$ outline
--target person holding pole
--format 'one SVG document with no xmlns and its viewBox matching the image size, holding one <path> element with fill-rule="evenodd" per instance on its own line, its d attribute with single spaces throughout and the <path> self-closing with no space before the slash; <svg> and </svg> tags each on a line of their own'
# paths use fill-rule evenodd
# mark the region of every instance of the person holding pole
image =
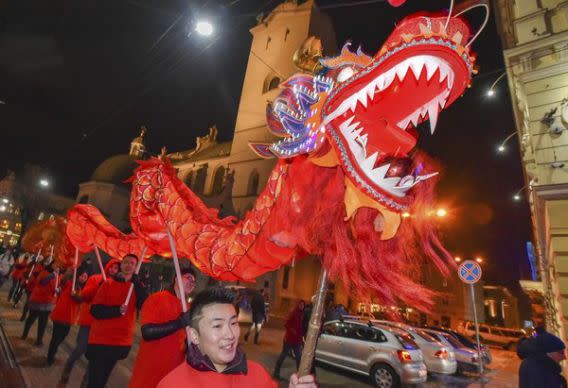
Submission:
<svg viewBox="0 0 568 388">
<path fill-rule="evenodd" d="M 43 344 L 43 338 L 47 324 L 49 315 L 52 310 L 54 305 L 56 281 L 57 274 L 55 273 L 52 261 L 45 266 L 43 271 L 38 276 L 35 285 L 31 291 L 28 302 L 29 308 L 29 314 L 25 322 L 24 329 L 21 339 L 24 340 L 26 339 L 33 323 L 38 319 L 38 325 L 37 336 L 35 346 L 41 347 Z"/>
<path fill-rule="evenodd" d="M 8 296 L 8 302 L 10 302 L 15 295 L 18 289 L 20 284 L 23 280 L 26 267 L 29 260 L 29 253 L 24 253 L 19 256 L 14 265 L 12 271 L 10 275 L 12 279 L 12 284 Z"/>
<path fill-rule="evenodd" d="M 190 343 L 185 361 L 162 379 L 156 387 L 160 388 L 199 387 L 278 387 L 277 383 L 273 381 L 267 371 L 259 363 L 249 360 L 238 346 L 240 330 L 234 305 L 235 294 L 228 289 L 219 287 L 211 287 L 197 294 L 193 300 L 189 312 L 190 329 L 189 333 Z M 295 374 L 290 378 L 289 388 L 316 388 L 317 384 L 312 374 L 301 377 Z"/>
<path fill-rule="evenodd" d="M 55 293 L 59 293 L 59 297 L 51 315 L 51 319 L 53 323 L 53 329 L 47 355 L 47 363 L 50 367 L 54 363 L 56 354 L 59 346 L 66 338 L 72 325 L 76 322 L 78 316 L 80 304 L 78 301 L 72 298 L 72 291 L 73 287 L 72 280 L 73 275 L 70 267 L 65 275 L 64 275 L 59 288 Z M 81 290 L 87 281 L 89 274 L 85 268 L 80 268 L 77 272 L 77 278 L 76 290 Z"/>
<path fill-rule="evenodd" d="M 129 384 L 129 388 L 155 388 L 161 379 L 184 361 L 186 345 L 186 332 L 185 327 L 189 326 L 189 313 L 182 313 L 177 277 L 168 290 L 163 291 L 150 295 L 142 306 L 140 323 L 141 327 L 142 338 L 133 370 L 132 377 Z M 185 268 L 181 270 L 183 288 L 186 300 L 194 290 L 196 279 L 194 271 L 190 268 Z"/>
<path fill-rule="evenodd" d="M 93 318 L 90 312 L 91 304 L 99 288 L 102 284 L 104 280 L 102 274 L 95 274 L 90 276 L 82 290 L 72 293 L 72 298 L 81 303 L 79 317 L 78 321 L 79 329 L 76 339 L 76 343 L 75 347 L 70 354 L 65 364 L 59 384 L 63 386 L 67 384 L 75 362 L 86 352 L 87 348 L 90 329 Z M 105 264 L 104 271 L 108 277 L 112 277 L 119 272 L 120 262 L 118 259 L 111 259 Z M 92 266 L 86 266 L 87 271 L 91 270 Z"/>
<path fill-rule="evenodd" d="M 88 370 L 88 388 L 104 388 L 111 373 L 118 361 L 126 358 L 130 351 L 133 340 L 137 308 L 141 307 L 147 296 L 145 289 L 135 273 L 139 258 L 133 254 L 128 254 L 121 259 L 120 272 L 112 278 L 108 278 L 98 290 L 90 309 L 94 319 L 91 325 L 86 356 L 89 361 Z M 125 303 L 131 284 L 134 284 L 134 292 L 126 305 Z"/>
</svg>

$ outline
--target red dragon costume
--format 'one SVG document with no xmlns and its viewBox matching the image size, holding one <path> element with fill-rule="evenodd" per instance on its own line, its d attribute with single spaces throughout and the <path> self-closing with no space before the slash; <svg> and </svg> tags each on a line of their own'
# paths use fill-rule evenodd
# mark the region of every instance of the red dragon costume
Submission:
<svg viewBox="0 0 568 388">
<path fill-rule="evenodd" d="M 432 207 L 434 171 L 428 166 L 427 158 L 415 150 L 418 134 L 417 125 L 428 120 L 433 133 L 441 110 L 448 108 L 466 89 L 474 71 L 475 56 L 469 51 L 472 42 L 470 29 L 458 12 L 452 15 L 416 14 L 401 21 L 376 55 L 372 57 L 344 46 L 339 56 L 320 60 L 324 70 L 316 75 L 296 75 L 282 84 L 283 91 L 267 109 L 268 128 L 283 140 L 272 144 L 250 144 L 258 154 L 279 159 L 253 209 L 238 222 L 233 218 L 218 219 L 216 209 L 210 209 L 178 178 L 167 158 L 142 161 L 132 178 L 130 218 L 133 232 L 158 254 L 169 256 L 171 252 L 168 237 L 170 232 L 180 256 L 188 258 L 200 271 L 221 280 L 250 280 L 307 255 L 319 255 L 331 279 L 340 281 L 363 297 L 378 296 L 383 303 L 396 303 L 399 299 L 411 305 L 424 308 L 431 304 L 432 293 L 415 281 L 421 263 L 428 259 L 445 273 L 450 258 L 435 234 L 431 219 L 423 214 Z M 79 220 L 70 215 L 68 235 L 76 245 L 109 226 L 100 217 Z M 92 213 L 88 205 L 78 205 L 75 209 Z M 403 211 L 412 214 L 407 218 L 401 218 Z"/>
</svg>

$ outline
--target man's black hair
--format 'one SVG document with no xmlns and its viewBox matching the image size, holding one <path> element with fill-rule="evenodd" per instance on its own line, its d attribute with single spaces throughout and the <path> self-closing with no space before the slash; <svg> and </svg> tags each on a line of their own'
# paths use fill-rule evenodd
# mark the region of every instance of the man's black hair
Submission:
<svg viewBox="0 0 568 388">
<path fill-rule="evenodd" d="M 192 301 L 189 312 L 190 320 L 190 326 L 197 330 L 198 328 L 198 323 L 202 315 L 203 308 L 212 304 L 229 304 L 234 305 L 235 301 L 235 294 L 230 289 L 222 287 L 211 287 L 199 292 Z"/>
<path fill-rule="evenodd" d="M 129 254 L 124 255 L 122 259 L 123 259 L 127 257 L 131 257 L 135 258 L 138 263 L 138 261 L 139 259 L 137 255 L 132 253 L 127 253 Z"/>
<path fill-rule="evenodd" d="M 196 280 L 197 278 L 196 274 L 192 267 L 184 267 L 186 268 L 182 268 L 181 271 L 180 270 L 182 276 L 186 274 L 190 274 L 193 275 L 193 276 Z"/>
</svg>

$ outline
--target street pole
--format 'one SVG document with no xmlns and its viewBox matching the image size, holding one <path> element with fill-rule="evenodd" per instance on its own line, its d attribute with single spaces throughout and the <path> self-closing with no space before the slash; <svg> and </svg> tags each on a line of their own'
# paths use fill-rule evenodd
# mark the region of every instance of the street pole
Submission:
<svg viewBox="0 0 568 388">
<path fill-rule="evenodd" d="M 478 354 L 478 362 L 479 374 L 482 375 L 483 373 L 483 365 L 481 349 L 480 343 L 479 332 L 479 328 L 477 315 L 476 302 L 474 287 L 474 284 L 470 284 L 471 295 L 474 320 L 476 335 L 476 342 Z"/>
</svg>

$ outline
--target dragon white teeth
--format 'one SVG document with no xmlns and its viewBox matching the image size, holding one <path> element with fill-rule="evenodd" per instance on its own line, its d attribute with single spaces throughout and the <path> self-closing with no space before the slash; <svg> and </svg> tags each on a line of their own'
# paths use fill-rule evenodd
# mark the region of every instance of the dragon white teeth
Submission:
<svg viewBox="0 0 568 388">
<path fill-rule="evenodd" d="M 401 82 L 405 79 L 409 66 L 410 65 L 404 62 L 403 63 L 395 67 L 396 71 L 396 74 L 400 82 L 401 80 Z"/>
<path fill-rule="evenodd" d="M 427 72 L 427 80 L 429 81 L 435 73 L 438 68 L 438 65 L 435 63 L 430 61 L 426 61 L 425 64 L 425 65 Z"/>
<path fill-rule="evenodd" d="M 378 156 L 378 152 L 373 153 L 370 157 L 366 159 L 362 162 L 361 167 L 366 171 L 372 172 L 374 165 Z"/>
<path fill-rule="evenodd" d="M 418 80 L 420 77 L 421 71 L 422 73 L 423 64 L 419 62 L 412 62 L 410 65 L 410 66 L 415 77 Z"/>
<path fill-rule="evenodd" d="M 438 99 L 435 99 L 429 103 L 428 108 L 428 112 L 430 127 L 431 134 L 433 134 L 436 128 L 438 115 L 439 111 L 438 110 Z"/>
</svg>

